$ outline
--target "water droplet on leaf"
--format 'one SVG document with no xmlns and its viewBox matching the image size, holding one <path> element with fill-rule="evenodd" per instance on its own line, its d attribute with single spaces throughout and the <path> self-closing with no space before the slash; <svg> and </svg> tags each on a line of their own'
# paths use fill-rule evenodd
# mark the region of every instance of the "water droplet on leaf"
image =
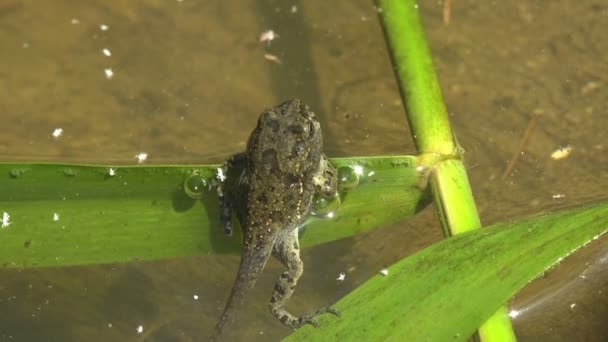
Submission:
<svg viewBox="0 0 608 342">
<path fill-rule="evenodd" d="M 340 191 L 349 191 L 357 187 L 359 183 L 359 176 L 357 172 L 353 168 L 349 166 L 342 166 L 338 168 L 338 187 Z"/>
<path fill-rule="evenodd" d="M 208 190 L 209 192 L 209 184 L 208 180 L 201 176 L 198 172 L 195 172 L 187 178 L 184 182 L 184 189 L 186 194 L 190 197 L 194 199 L 201 199 Z"/>
</svg>

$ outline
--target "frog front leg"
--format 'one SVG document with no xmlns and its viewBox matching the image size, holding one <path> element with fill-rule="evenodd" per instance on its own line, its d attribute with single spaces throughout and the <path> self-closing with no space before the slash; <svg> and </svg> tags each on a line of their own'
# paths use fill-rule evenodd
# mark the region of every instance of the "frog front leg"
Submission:
<svg viewBox="0 0 608 342">
<path fill-rule="evenodd" d="M 273 250 L 273 255 L 278 259 L 289 269 L 280 276 L 276 284 L 269 306 L 271 313 L 286 326 L 295 330 L 305 324 L 311 324 L 316 327 L 318 325 L 316 317 L 325 313 L 331 313 L 340 317 L 339 311 L 330 307 L 321 308 L 313 313 L 299 317 L 293 315 L 285 309 L 285 304 L 291 296 L 295 289 L 298 280 L 301 276 L 303 272 L 303 263 L 300 257 L 300 252 L 298 238 L 298 230 L 295 229 L 287 231 L 281 232 L 275 243 Z"/>
<path fill-rule="evenodd" d="M 313 184 L 315 187 L 315 193 L 324 197 L 328 199 L 334 198 L 337 193 L 337 188 L 338 178 L 336 169 L 333 167 L 325 155 L 321 155 L 321 158 L 318 169 L 315 176 L 313 178 Z"/>
<path fill-rule="evenodd" d="M 247 161 L 247 157 L 246 153 L 239 153 L 234 155 L 224 162 L 221 172 L 224 178 L 220 180 L 217 190 L 219 205 L 219 217 L 220 225 L 223 229 L 225 235 L 231 236 L 233 231 L 232 224 L 232 209 L 237 209 L 237 216 L 239 213 L 239 208 L 235 202 L 238 200 L 238 196 L 245 196 L 244 194 L 240 193 L 243 187 L 243 183 L 246 183 L 246 177 L 245 172 Z M 236 172 L 240 170 L 240 175 Z"/>
</svg>

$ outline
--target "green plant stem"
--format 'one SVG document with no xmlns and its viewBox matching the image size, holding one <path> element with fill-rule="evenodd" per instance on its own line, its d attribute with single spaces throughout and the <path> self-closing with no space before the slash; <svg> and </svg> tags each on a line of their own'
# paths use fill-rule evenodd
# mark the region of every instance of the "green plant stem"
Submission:
<svg viewBox="0 0 608 342">
<path fill-rule="evenodd" d="M 403 101 L 407 110 L 409 122 L 419 153 L 432 152 L 443 154 L 452 154 L 456 149 L 450 124 L 447 115 L 440 88 L 434 69 L 429 49 L 426 42 L 416 3 L 412 0 L 376 0 L 380 13 Z"/>
<path fill-rule="evenodd" d="M 413 0 L 376 0 L 399 85 L 402 99 L 406 107 L 411 130 L 420 154 L 437 154 L 455 158 L 440 159 L 435 165 L 422 165 L 432 169 L 430 184 L 436 206 L 445 235 L 448 236 L 480 228 L 481 225 L 464 165 L 459 157 L 460 150 L 454 138 L 433 65 L 419 16 L 417 3 Z M 485 341 L 505 341 L 516 340 L 505 309 L 499 309 L 480 330 L 480 337 Z"/>
</svg>

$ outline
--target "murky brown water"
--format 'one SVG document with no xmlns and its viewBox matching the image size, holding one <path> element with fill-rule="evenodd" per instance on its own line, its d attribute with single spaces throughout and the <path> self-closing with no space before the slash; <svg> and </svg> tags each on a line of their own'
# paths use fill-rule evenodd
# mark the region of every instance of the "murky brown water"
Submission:
<svg viewBox="0 0 608 342">
<path fill-rule="evenodd" d="M 4 1 L 0 3 L 0 60 L 0 160 L 40 160 L 131 164 L 138 152 L 148 152 L 150 163 L 191 163 L 216 162 L 242 149 L 260 111 L 288 97 L 301 97 L 322 117 L 328 156 L 410 153 L 414 151 L 375 10 L 369 1 L 196 1 L 192 0 L 100 1 Z M 552 209 L 605 198 L 608 172 L 604 134 L 607 127 L 608 42 L 605 38 L 608 4 L 607 0 L 511 1 L 488 1 L 454 0 L 451 25 L 442 24 L 440 1 L 421 2 L 421 11 L 456 134 L 465 150 L 471 181 L 483 222 L 487 224 Z M 233 279 L 239 257 L 203 257 L 148 263 L 55 269 L 3 270 L 0 276 L 0 341 L 106 341 L 111 340 L 194 341 L 210 332 Z M 521 341 L 601 340 L 608 335 L 608 242 L 605 237 L 582 250 L 521 292 L 511 306 L 524 312 L 513 321 Z M 428 209 L 412 220 L 350 239 L 306 250 L 304 257 L 307 270 L 290 305 L 301 312 L 335 301 L 381 268 L 441 238 L 433 212 Z M 275 340 L 289 332 L 266 313 L 266 304 L 280 267 L 273 262 L 256 288 L 240 335 L 252 340 Z M 543 113 L 512 176 L 502 181 L 501 176 L 534 112 Z M 549 156 L 556 148 L 569 144 L 574 148 L 570 158 L 554 162 Z M 270 46 L 258 43 L 258 35 L 271 27 L 280 35 Z M 58 126 L 65 131 L 59 140 L 50 136 Z M 344 282 L 335 281 L 337 274 L 350 269 Z M 264 54 L 274 54 L 282 64 L 264 59 Z M 137 325 L 143 325 L 144 334 L 136 334 Z M 107 78 L 105 69 L 112 69 L 113 77 Z"/>
</svg>

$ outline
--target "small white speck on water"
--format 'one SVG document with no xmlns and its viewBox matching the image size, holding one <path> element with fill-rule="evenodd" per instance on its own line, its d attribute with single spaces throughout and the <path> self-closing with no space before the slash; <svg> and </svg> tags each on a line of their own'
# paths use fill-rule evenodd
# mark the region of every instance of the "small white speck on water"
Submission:
<svg viewBox="0 0 608 342">
<path fill-rule="evenodd" d="M 52 136 L 55 138 L 59 138 L 62 134 L 63 133 L 63 129 L 61 128 L 55 128 L 53 132 L 52 131 Z"/>
<path fill-rule="evenodd" d="M 353 169 L 356 175 L 363 175 L 363 166 L 359 165 L 355 165 L 354 164 Z"/>
<path fill-rule="evenodd" d="M 107 68 L 103 70 L 105 71 L 104 72 L 107 79 L 109 79 L 113 78 L 114 74 L 113 70 L 111 68 Z"/>
<path fill-rule="evenodd" d="M 267 53 L 263 55 L 265 59 L 272 62 L 277 64 L 281 64 L 282 63 L 281 59 L 277 56 L 273 54 L 271 54 Z"/>
<path fill-rule="evenodd" d="M 7 212 L 3 212 L 2 219 L 0 222 L 0 228 L 6 228 L 11 224 L 10 220 L 10 216 Z"/>
<path fill-rule="evenodd" d="M 550 157 L 554 160 L 558 160 L 567 158 L 571 153 L 573 149 L 572 146 L 568 145 L 563 147 L 559 147 L 551 153 Z"/>
<path fill-rule="evenodd" d="M 270 29 L 271 30 L 267 30 L 261 33 L 259 38 L 259 42 L 264 43 L 265 43 L 268 45 L 275 39 L 279 37 L 279 35 L 274 32 L 274 31 Z"/>
<path fill-rule="evenodd" d="M 136 161 L 141 164 L 142 163 L 146 160 L 148 156 L 147 153 L 143 152 L 142 152 L 138 154 L 134 157 L 138 160 Z"/>
<path fill-rule="evenodd" d="M 220 182 L 225 182 L 223 181 L 227 178 L 226 177 L 224 173 L 224 170 L 221 168 L 217 168 L 217 172 L 216 177 Z"/>
<path fill-rule="evenodd" d="M 508 316 L 513 319 L 517 317 L 521 314 L 521 311 L 513 309 L 509 311 Z"/>
</svg>

